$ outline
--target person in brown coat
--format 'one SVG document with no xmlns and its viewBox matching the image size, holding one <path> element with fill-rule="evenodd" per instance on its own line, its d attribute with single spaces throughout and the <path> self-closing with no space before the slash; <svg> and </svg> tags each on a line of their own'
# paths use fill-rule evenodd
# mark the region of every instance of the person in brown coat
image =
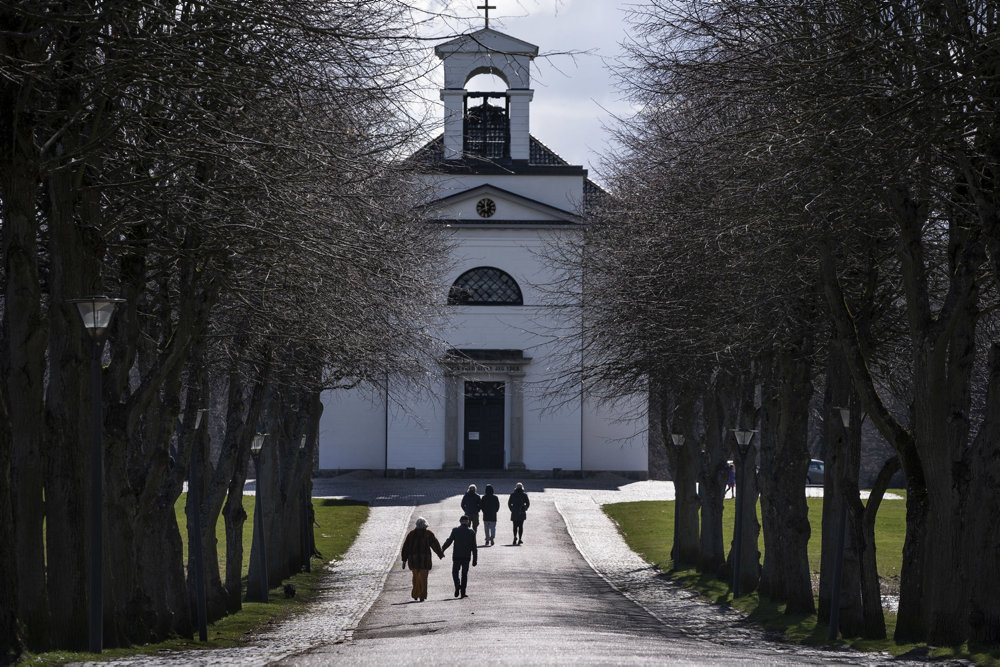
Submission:
<svg viewBox="0 0 1000 667">
<path fill-rule="evenodd" d="M 444 557 L 444 553 L 435 535 L 427 527 L 427 522 L 422 516 L 415 521 L 415 527 L 406 536 L 402 549 L 402 568 L 406 568 L 408 563 L 412 574 L 412 585 L 411 596 L 414 600 L 422 602 L 427 598 L 427 581 L 429 572 L 432 567 L 432 551 L 438 555 L 439 559 Z"/>
</svg>

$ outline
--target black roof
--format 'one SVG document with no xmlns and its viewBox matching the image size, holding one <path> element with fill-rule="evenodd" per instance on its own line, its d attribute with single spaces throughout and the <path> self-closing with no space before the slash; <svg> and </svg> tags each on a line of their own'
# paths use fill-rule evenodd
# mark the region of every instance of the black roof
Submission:
<svg viewBox="0 0 1000 667">
<path fill-rule="evenodd" d="M 433 172 L 484 174 L 551 175 L 579 175 L 584 177 L 584 207 L 595 205 L 606 193 L 602 188 L 587 177 L 587 170 L 578 165 L 571 165 L 551 149 L 533 136 L 529 136 L 529 160 L 493 159 L 470 155 L 457 160 L 444 160 L 444 137 L 442 133 L 416 151 L 408 160 L 420 168 Z"/>
<path fill-rule="evenodd" d="M 577 174 L 586 175 L 586 171 L 582 166 L 570 164 L 534 137 L 529 137 L 529 160 L 514 160 L 509 158 L 493 159 L 472 155 L 467 155 L 457 160 L 444 160 L 444 148 L 443 133 L 426 144 L 412 155 L 410 160 L 430 170 L 437 171 L 473 173 L 522 174 Z"/>
</svg>

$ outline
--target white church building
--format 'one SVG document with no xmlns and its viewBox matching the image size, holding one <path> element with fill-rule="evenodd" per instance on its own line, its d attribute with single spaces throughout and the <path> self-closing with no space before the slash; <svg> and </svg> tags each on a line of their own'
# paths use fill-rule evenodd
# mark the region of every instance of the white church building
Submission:
<svg viewBox="0 0 1000 667">
<path fill-rule="evenodd" d="M 439 335 L 449 346 L 438 362 L 439 374 L 419 390 L 402 378 L 389 377 L 383 387 L 326 391 L 320 429 L 319 469 L 328 472 L 367 470 L 390 473 L 426 474 L 453 471 L 518 471 L 523 474 L 550 475 L 558 469 L 568 476 L 613 471 L 644 480 L 648 471 L 646 396 L 630 396 L 610 405 L 589 394 L 578 380 L 568 388 L 565 379 L 580 369 L 581 355 L 568 350 L 559 338 L 581 322 L 576 293 L 554 305 L 552 293 L 560 276 L 544 259 L 550 244 L 580 241 L 586 202 L 601 193 L 582 166 L 571 165 L 530 135 L 531 67 L 539 48 L 487 27 L 436 46 L 444 67 L 444 133 L 415 154 L 434 199 L 417 203 L 426 210 L 427 223 L 448 226 L 453 244 L 448 293 L 440 295 L 449 315 Z M 480 74 L 491 74 L 506 83 L 506 91 L 478 92 L 465 87 Z"/>
</svg>

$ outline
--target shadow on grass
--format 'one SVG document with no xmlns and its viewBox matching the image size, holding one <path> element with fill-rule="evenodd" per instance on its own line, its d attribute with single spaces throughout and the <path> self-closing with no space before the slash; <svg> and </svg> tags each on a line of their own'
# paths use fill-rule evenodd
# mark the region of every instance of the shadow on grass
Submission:
<svg viewBox="0 0 1000 667">
<path fill-rule="evenodd" d="M 796 614 L 786 613 L 786 605 L 776 603 L 766 598 L 762 599 L 754 593 L 755 607 L 749 612 L 748 617 L 751 622 L 761 625 L 767 631 L 779 633 L 786 640 L 801 644 L 812 645 L 823 645 L 828 643 L 828 626 L 818 624 L 816 615 Z"/>
<path fill-rule="evenodd" d="M 346 499 L 317 498 L 313 500 L 314 505 L 325 507 L 335 507 L 362 506 L 367 507 L 368 503 L 362 500 Z"/>
</svg>

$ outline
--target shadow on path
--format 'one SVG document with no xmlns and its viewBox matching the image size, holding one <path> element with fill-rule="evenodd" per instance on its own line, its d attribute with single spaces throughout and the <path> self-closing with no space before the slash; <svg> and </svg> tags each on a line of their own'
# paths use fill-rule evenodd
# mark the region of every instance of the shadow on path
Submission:
<svg viewBox="0 0 1000 667">
<path fill-rule="evenodd" d="M 436 504 L 448 498 L 465 493 L 469 484 L 475 484 L 481 495 L 487 484 L 492 484 L 496 494 L 502 498 L 502 506 L 518 481 L 522 481 L 529 493 L 543 493 L 557 489 L 603 491 L 614 491 L 635 482 L 622 476 L 606 473 L 584 479 L 561 479 L 527 478 L 523 480 L 509 478 L 507 472 L 501 479 L 493 479 L 487 474 L 470 473 L 455 477 L 423 478 L 410 479 L 394 478 L 387 479 L 370 472 L 355 472 L 333 477 L 314 478 L 313 483 L 313 497 L 340 497 L 367 501 L 372 506 L 416 506 Z"/>
</svg>

